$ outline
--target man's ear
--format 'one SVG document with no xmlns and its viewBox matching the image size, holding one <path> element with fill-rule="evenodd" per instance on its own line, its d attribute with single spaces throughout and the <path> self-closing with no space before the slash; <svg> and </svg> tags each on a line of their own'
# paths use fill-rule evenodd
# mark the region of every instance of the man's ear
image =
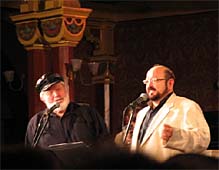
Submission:
<svg viewBox="0 0 219 170">
<path fill-rule="evenodd" d="M 175 81 L 173 81 L 175 80 L 171 78 L 170 80 L 169 78 L 168 85 L 170 89 L 173 89 Z"/>
</svg>

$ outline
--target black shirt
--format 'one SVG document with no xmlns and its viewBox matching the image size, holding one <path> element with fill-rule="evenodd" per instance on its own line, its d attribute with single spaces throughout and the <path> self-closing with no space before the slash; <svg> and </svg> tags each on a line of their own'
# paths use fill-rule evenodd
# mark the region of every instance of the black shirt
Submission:
<svg viewBox="0 0 219 170">
<path fill-rule="evenodd" d="M 66 111 L 62 117 L 60 117 L 53 113 L 49 116 L 48 123 L 40 138 L 37 146 L 42 148 L 46 148 L 50 145 L 62 143 L 77 142 L 82 141 L 87 144 L 93 144 L 99 139 L 107 136 L 108 132 L 105 124 L 102 118 L 95 109 L 90 107 L 86 105 L 79 105 L 75 103 L 71 102 L 68 106 Z M 25 143 L 27 146 L 31 146 L 33 142 L 33 138 L 37 128 L 40 119 L 45 111 L 41 111 L 32 117 L 28 125 L 25 139 Z"/>
</svg>

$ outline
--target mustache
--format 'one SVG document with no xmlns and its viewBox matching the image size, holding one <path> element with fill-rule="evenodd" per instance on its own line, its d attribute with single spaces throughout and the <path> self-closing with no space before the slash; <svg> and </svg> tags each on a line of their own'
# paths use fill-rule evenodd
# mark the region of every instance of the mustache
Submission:
<svg viewBox="0 0 219 170">
<path fill-rule="evenodd" d="M 157 90 L 153 87 L 151 87 L 147 90 Z"/>
</svg>

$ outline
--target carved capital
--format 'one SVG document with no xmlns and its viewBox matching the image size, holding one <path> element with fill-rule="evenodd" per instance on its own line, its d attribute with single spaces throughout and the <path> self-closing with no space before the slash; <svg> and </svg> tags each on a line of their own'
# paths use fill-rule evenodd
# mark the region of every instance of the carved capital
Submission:
<svg viewBox="0 0 219 170">
<path fill-rule="evenodd" d="M 11 17 L 12 21 L 16 22 L 17 35 L 19 40 L 24 46 L 29 48 L 30 46 L 42 48 L 43 43 L 49 44 L 51 47 L 64 46 L 66 45 L 75 47 L 82 38 L 83 36 L 86 25 L 86 20 L 90 13 L 91 13 L 92 9 L 82 8 L 77 8 L 66 6 L 66 1 L 59 2 L 59 4 L 57 0 L 58 6 L 63 5 L 57 9 L 55 4 L 52 9 L 46 10 L 48 3 L 52 3 L 54 1 L 46 1 L 44 11 L 42 8 L 38 8 L 42 10 L 35 11 L 37 10 L 30 10 L 28 13 L 26 9 L 25 12 Z M 26 4 L 21 4 L 21 8 L 27 5 L 33 5 L 33 4 L 29 2 Z M 40 5 L 39 2 L 34 4 L 36 5 Z M 73 5 L 78 6 L 77 4 Z"/>
<path fill-rule="evenodd" d="M 20 22 L 16 23 L 16 30 L 19 42 L 25 46 L 29 46 L 35 43 L 40 37 L 41 36 L 38 29 L 37 24 L 38 26 L 38 21 L 36 20 L 31 20 L 33 21 Z"/>
</svg>

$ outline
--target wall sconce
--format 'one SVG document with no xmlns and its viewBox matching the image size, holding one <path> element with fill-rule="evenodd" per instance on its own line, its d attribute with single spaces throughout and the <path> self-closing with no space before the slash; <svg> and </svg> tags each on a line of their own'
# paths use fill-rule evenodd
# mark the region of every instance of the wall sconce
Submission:
<svg viewBox="0 0 219 170">
<path fill-rule="evenodd" d="M 66 73 L 70 80 L 75 80 L 78 78 L 79 79 L 81 84 L 87 86 L 88 86 L 99 83 L 104 83 L 102 84 L 109 83 L 114 83 L 114 77 L 111 73 L 111 71 L 110 67 L 116 60 L 112 57 L 91 57 L 91 59 L 87 62 L 81 59 L 71 59 L 70 63 L 65 63 L 66 69 Z M 86 82 L 84 77 L 86 77 Z"/>
<path fill-rule="evenodd" d="M 109 56 L 97 56 L 95 57 L 91 57 L 89 61 L 90 62 L 86 62 L 81 59 L 71 59 L 71 63 L 65 63 L 66 67 L 66 73 L 70 80 L 77 80 L 77 77 L 79 77 L 80 83 L 83 85 L 87 86 L 99 83 L 104 84 L 104 119 L 107 127 L 110 132 L 110 84 L 114 84 L 114 77 L 111 73 L 113 72 L 113 66 L 115 65 L 116 59 L 115 57 Z M 84 78 L 86 75 L 86 79 L 90 79 L 90 81 L 85 83 Z M 83 62 L 85 67 L 83 67 Z"/>
<path fill-rule="evenodd" d="M 23 74 L 20 80 L 20 86 L 16 88 L 17 87 L 13 87 L 14 77 L 14 75 L 15 71 L 13 70 L 7 70 L 3 72 L 5 79 L 9 86 L 9 89 L 13 91 L 21 91 L 21 90 L 23 87 L 23 82 L 24 76 Z"/>
<path fill-rule="evenodd" d="M 215 80 L 214 87 L 217 91 L 219 88 L 219 80 L 217 80 L 216 82 Z"/>
</svg>

